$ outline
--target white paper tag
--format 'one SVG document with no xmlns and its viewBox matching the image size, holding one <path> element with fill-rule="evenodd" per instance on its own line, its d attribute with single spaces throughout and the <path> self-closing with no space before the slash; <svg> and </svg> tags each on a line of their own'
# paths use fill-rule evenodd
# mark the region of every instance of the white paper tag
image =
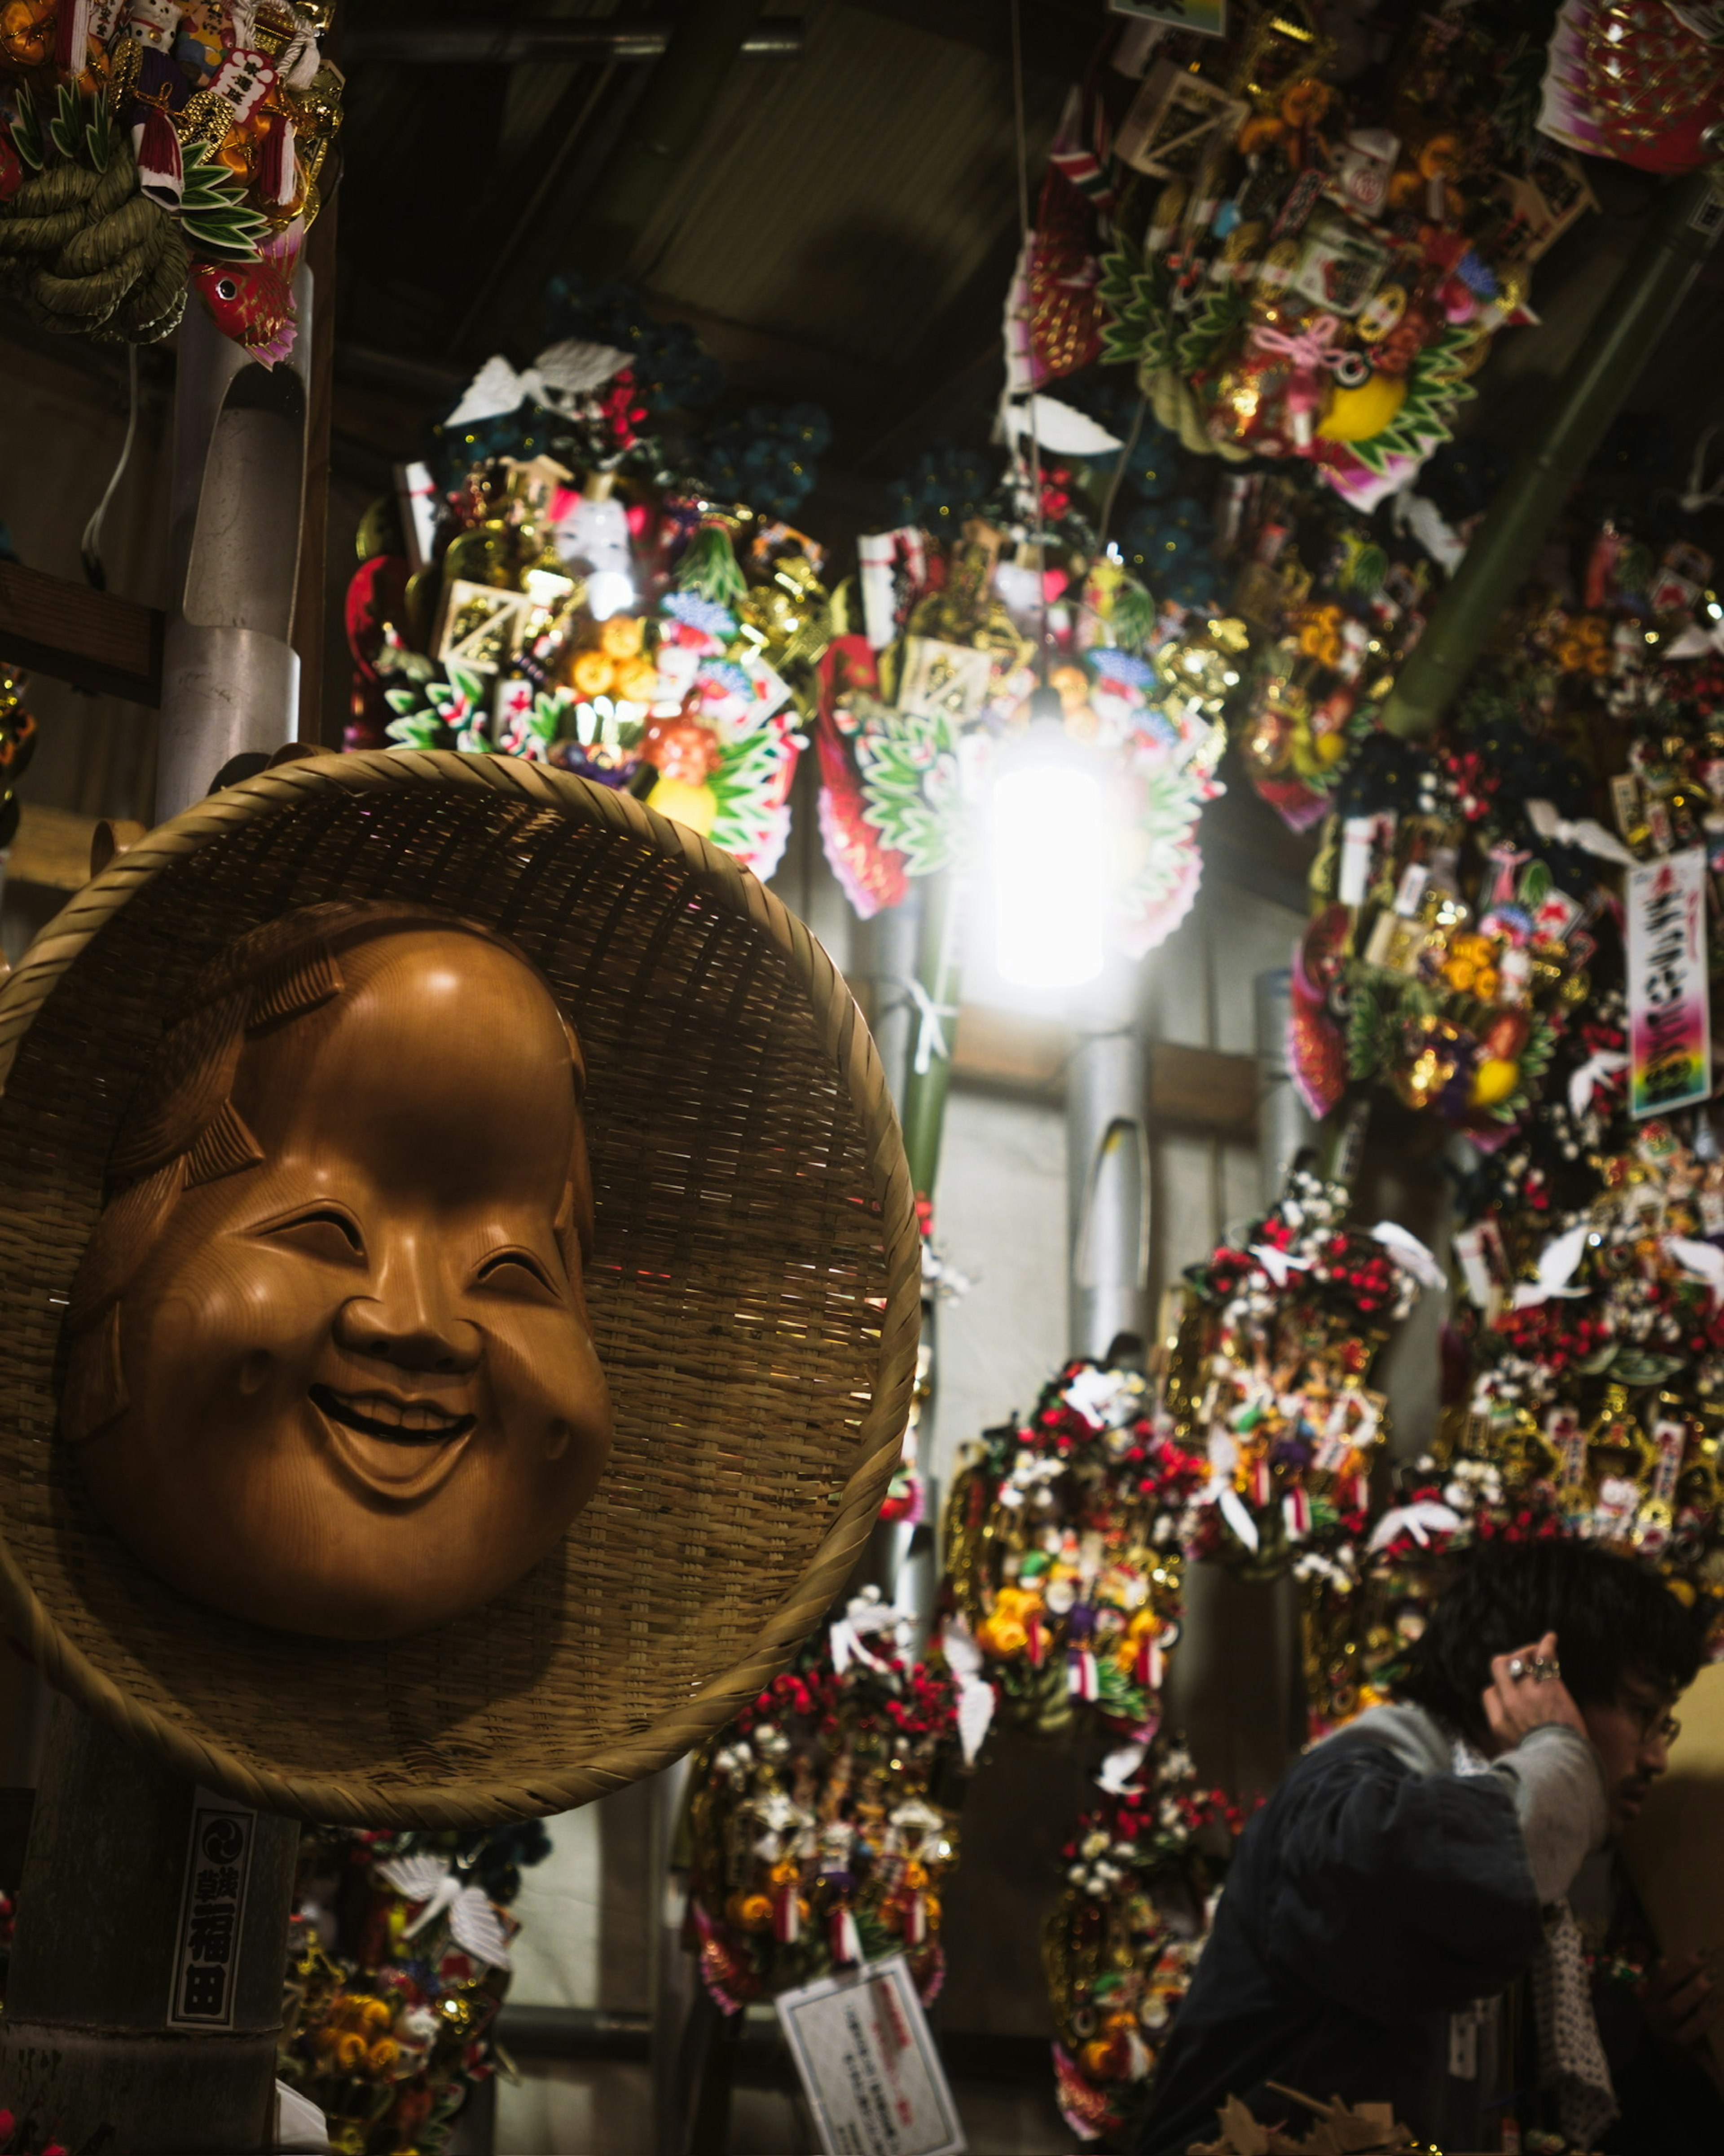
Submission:
<svg viewBox="0 0 1724 2156">
<path fill-rule="evenodd" d="M 780 1994 L 775 2004 L 825 2156 L 962 2156 L 967 2143 L 906 1959 L 897 1956 Z"/>
<path fill-rule="evenodd" d="M 1470 2082 L 1478 2079 L 1478 2009 L 1470 2006 L 1451 2015 L 1449 2027 L 1449 2073 L 1453 2078 Z"/>
</svg>

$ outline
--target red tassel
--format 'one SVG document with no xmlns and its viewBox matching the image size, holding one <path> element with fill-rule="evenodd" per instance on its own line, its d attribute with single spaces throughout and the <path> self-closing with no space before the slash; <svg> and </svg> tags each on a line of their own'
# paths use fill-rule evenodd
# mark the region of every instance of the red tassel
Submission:
<svg viewBox="0 0 1724 2156">
<path fill-rule="evenodd" d="M 1270 1469 L 1266 1460 L 1258 1460 L 1251 1469 L 1253 1504 L 1259 1508 L 1267 1506 L 1271 1501 L 1273 1487 Z"/>
<path fill-rule="evenodd" d="M 1140 1638 L 1137 1660 L 1137 1681 L 1146 1691 L 1158 1691 L 1163 1681 L 1163 1655 L 1158 1641 L 1151 1635 L 1146 1634 Z"/>
<path fill-rule="evenodd" d="M 927 1936 L 926 1897 L 918 1891 L 909 1897 L 906 1907 L 903 1930 L 903 1936 L 906 1945 L 919 1946 L 925 1943 Z"/>
<path fill-rule="evenodd" d="M 1027 1654 L 1031 1667 L 1039 1668 L 1044 1657 L 1045 1645 L 1044 1630 L 1039 1615 L 1033 1612 L 1026 1617 Z"/>
<path fill-rule="evenodd" d="M 782 1888 L 774 1897 L 773 1927 L 775 1940 L 781 1944 L 796 1943 L 800 1935 L 800 1908 L 796 1888 L 793 1884 Z"/>
<path fill-rule="evenodd" d="M 179 141 L 164 111 L 154 105 L 145 105 L 142 119 L 131 130 L 141 192 L 150 200 L 170 210 L 177 209 L 183 192 L 183 166 Z"/>
<path fill-rule="evenodd" d="M 1074 1649 L 1070 1651 L 1068 1658 L 1068 1686 L 1071 1695 L 1085 1702 L 1094 1702 L 1099 1695 L 1099 1681 L 1094 1653 L 1087 1649 Z"/>
<path fill-rule="evenodd" d="M 1290 1537 L 1300 1539 L 1310 1532 L 1311 1517 L 1308 1495 L 1301 1487 L 1286 1491 L 1283 1500 L 1284 1517 Z"/>
</svg>

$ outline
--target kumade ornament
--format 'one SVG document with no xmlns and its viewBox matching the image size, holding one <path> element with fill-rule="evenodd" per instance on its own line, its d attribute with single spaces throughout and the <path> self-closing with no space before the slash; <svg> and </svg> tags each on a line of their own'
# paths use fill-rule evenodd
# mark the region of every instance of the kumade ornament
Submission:
<svg viewBox="0 0 1724 2156">
<path fill-rule="evenodd" d="M 267 366 L 291 350 L 295 321 L 290 286 L 305 234 L 321 207 L 321 176 L 341 117 L 341 74 L 319 53 L 333 6 L 267 0 L 15 0 L 0 20 L 0 289 L 44 328 L 112 341 L 155 342 L 172 334 L 193 290 L 222 331 Z"/>
</svg>

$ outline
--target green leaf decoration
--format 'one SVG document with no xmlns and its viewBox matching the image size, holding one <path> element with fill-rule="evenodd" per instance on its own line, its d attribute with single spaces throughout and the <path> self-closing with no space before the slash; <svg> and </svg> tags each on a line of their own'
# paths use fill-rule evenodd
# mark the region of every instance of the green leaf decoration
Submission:
<svg viewBox="0 0 1724 2156">
<path fill-rule="evenodd" d="M 453 746 L 449 732 L 432 711 L 422 710 L 399 716 L 384 728 L 387 737 L 403 749 L 410 751 L 429 751 Z M 390 693 L 389 701 L 393 704 L 397 696 L 408 692 L 398 691 Z"/>
<path fill-rule="evenodd" d="M 84 138 L 88 163 L 99 173 L 106 172 L 114 146 L 114 115 L 109 98 L 104 95 L 95 100 L 92 116 L 85 127 Z"/>
<path fill-rule="evenodd" d="M 713 843 L 747 860 L 770 858 L 774 866 L 788 824 L 783 805 L 774 799 L 789 749 L 781 734 L 769 723 L 736 741 L 723 742 L 721 763 L 710 779 L 716 805 L 711 837 Z"/>
<path fill-rule="evenodd" d="M 747 596 L 747 580 L 736 562 L 729 531 L 722 523 L 712 522 L 698 530 L 685 551 L 675 574 L 677 589 L 691 593 L 735 612 Z"/>
<path fill-rule="evenodd" d="M 863 779 L 864 818 L 878 832 L 885 844 L 903 854 L 906 872 L 914 876 L 929 875 L 948 865 L 958 852 L 963 819 L 957 757 L 957 734 L 949 716 L 895 711 L 856 741 L 857 759 Z"/>
<path fill-rule="evenodd" d="M 183 235 L 196 249 L 219 259 L 242 262 L 255 259 L 268 230 L 267 220 L 246 203 L 239 182 L 225 166 L 217 164 L 206 145 L 199 143 L 184 155 L 184 184 L 180 214 Z"/>
<path fill-rule="evenodd" d="M 1535 858 L 1525 865 L 1521 875 L 1517 894 L 1518 902 L 1529 911 L 1535 910 L 1549 897 L 1553 881 L 1548 865 L 1543 860 Z"/>
<path fill-rule="evenodd" d="M 49 127 L 50 138 L 62 158 L 69 161 L 76 158 L 82 135 L 82 101 L 76 89 L 69 84 L 62 84 L 58 91 L 56 112 Z"/>
<path fill-rule="evenodd" d="M 1394 1031 L 1399 1018 L 1398 998 L 1393 987 L 1382 986 L 1367 978 L 1358 978 L 1352 985 L 1346 1041 L 1348 1075 L 1354 1081 L 1372 1078 L 1389 1060 L 1393 1052 Z"/>
<path fill-rule="evenodd" d="M 1109 624 L 1120 648 L 1131 654 L 1141 653 L 1154 630 L 1157 619 L 1156 603 L 1151 593 L 1135 578 L 1122 578 L 1115 597 Z"/>
<path fill-rule="evenodd" d="M 45 160 L 39 115 L 28 85 L 20 85 L 16 94 L 16 110 L 10 131 L 13 145 L 23 162 L 36 172 L 42 171 Z"/>
<path fill-rule="evenodd" d="M 1249 301 L 1237 286 L 1208 288 L 1174 346 L 1174 365 L 1188 378 L 1203 367 L 1222 346 L 1229 343 L 1249 315 Z"/>
</svg>

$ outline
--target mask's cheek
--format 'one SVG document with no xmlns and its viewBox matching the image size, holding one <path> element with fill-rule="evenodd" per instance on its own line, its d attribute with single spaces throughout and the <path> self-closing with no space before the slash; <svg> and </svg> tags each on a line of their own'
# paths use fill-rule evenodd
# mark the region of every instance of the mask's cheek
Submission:
<svg viewBox="0 0 1724 2156">
<path fill-rule="evenodd" d="M 582 1479 L 589 1489 L 608 1455 L 613 1434 L 607 1383 L 584 1319 L 569 1312 L 522 1304 L 487 1312 L 485 1324 L 488 1384 L 492 1414 L 508 1452 L 526 1470 L 553 1469 L 553 1480 Z"/>
<path fill-rule="evenodd" d="M 179 1423 L 194 1445 L 219 1449 L 225 1439 L 278 1424 L 281 1436 L 308 1411 L 305 1399 L 333 1321 L 329 1296 L 313 1266 L 239 1238 L 219 1238 L 147 1272 L 127 1301 L 122 1319 L 121 1350 L 133 1414 Z"/>
</svg>

